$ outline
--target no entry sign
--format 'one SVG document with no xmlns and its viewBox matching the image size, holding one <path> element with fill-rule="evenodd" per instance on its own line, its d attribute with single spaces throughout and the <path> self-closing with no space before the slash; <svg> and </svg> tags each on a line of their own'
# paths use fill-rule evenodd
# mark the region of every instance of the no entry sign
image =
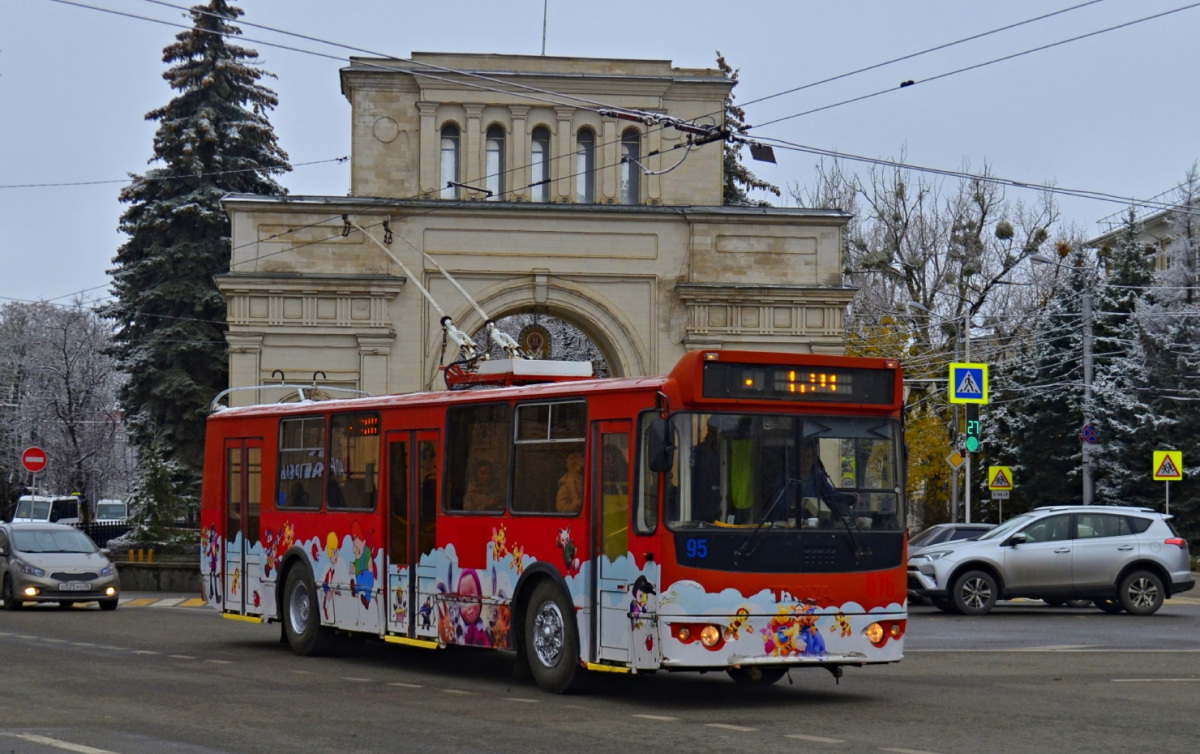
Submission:
<svg viewBox="0 0 1200 754">
<path fill-rule="evenodd" d="M 25 469 L 31 473 L 40 473 L 46 468 L 48 461 L 46 453 L 39 447 L 34 446 L 24 450 L 20 458 Z"/>
</svg>

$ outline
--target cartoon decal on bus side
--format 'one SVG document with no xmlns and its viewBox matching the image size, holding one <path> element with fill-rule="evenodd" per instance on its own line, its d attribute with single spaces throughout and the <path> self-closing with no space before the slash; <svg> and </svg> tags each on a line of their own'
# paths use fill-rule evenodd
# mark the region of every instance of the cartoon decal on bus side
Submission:
<svg viewBox="0 0 1200 754">
<path fill-rule="evenodd" d="M 638 668 L 669 667 L 688 668 L 787 662 L 793 664 L 900 660 L 900 635 L 890 634 L 873 646 L 864 633 L 872 622 L 900 622 L 905 615 L 902 604 L 892 603 L 867 609 L 856 602 L 826 606 L 813 597 L 764 589 L 749 597 L 732 588 L 709 593 L 696 581 L 678 581 L 661 590 L 658 586 L 658 567 L 652 560 L 638 567 L 631 552 L 618 558 L 633 576 L 623 597 L 605 595 L 608 601 L 601 607 L 619 609 L 630 620 L 630 663 Z M 512 598 L 521 574 L 540 561 L 512 539 L 502 523 L 487 542 L 487 568 L 462 568 L 453 543 L 422 556 L 418 568 L 436 574 L 436 579 L 424 584 L 416 600 L 417 634 L 434 636 L 439 643 L 507 649 L 514 648 Z M 321 624 L 380 634 L 383 615 L 382 584 L 376 576 L 383 570 L 383 549 L 369 542 L 357 522 L 348 535 L 329 533 L 324 540 L 315 537 L 302 544 L 320 594 Z M 562 576 L 576 609 L 580 647 L 590 647 L 589 601 L 592 562 L 579 562 L 564 544 L 561 529 L 552 545 L 571 561 L 564 565 L 549 561 Z M 403 585 L 408 583 L 408 566 L 389 565 L 387 583 L 392 595 L 387 631 L 407 634 L 409 616 Z M 211 528 L 204 536 L 202 570 L 206 601 L 221 610 L 216 534 Z M 275 618 L 273 580 L 260 573 L 254 584 L 242 583 L 261 595 L 263 614 Z M 721 635 L 712 647 L 700 641 L 703 626 L 718 626 Z M 265 549 L 260 541 L 251 549 L 262 554 Z M 290 524 L 284 524 L 284 540 L 290 533 Z M 239 586 L 234 582 L 229 587 L 232 596 Z"/>
</svg>

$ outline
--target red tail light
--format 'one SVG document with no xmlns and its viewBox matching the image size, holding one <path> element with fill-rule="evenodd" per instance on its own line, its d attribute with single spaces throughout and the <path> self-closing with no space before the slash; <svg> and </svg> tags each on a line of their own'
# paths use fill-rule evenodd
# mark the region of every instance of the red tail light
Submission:
<svg viewBox="0 0 1200 754">
<path fill-rule="evenodd" d="M 1188 546 L 1187 540 L 1180 538 L 1170 538 L 1165 540 L 1165 545 L 1174 545 L 1186 550 Z"/>
</svg>

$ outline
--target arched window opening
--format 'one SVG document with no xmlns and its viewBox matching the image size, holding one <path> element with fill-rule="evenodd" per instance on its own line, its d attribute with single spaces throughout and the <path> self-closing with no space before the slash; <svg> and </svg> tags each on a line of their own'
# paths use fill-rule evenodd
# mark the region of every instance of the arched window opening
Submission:
<svg viewBox="0 0 1200 754">
<path fill-rule="evenodd" d="M 500 201 L 504 197 L 505 175 L 505 131 L 500 125 L 493 125 L 486 131 L 486 174 L 485 187 L 492 192 L 487 200 L 494 201 Z"/>
<path fill-rule="evenodd" d="M 448 184 L 460 182 L 459 172 L 460 158 L 460 131 L 456 125 L 448 123 L 441 128 L 441 184 L 440 199 L 459 199 L 458 187 Z"/>
<path fill-rule="evenodd" d="M 621 204 L 634 205 L 640 203 L 640 185 L 641 169 L 638 163 L 641 159 L 640 146 L 641 135 L 635 128 L 624 131 L 621 142 L 620 189 L 620 200 Z"/>
<path fill-rule="evenodd" d="M 532 133 L 532 150 L 531 199 L 535 202 L 548 202 L 550 189 L 549 183 L 550 171 L 549 165 L 550 155 L 550 135 L 547 128 L 540 126 L 534 129 Z"/>
<path fill-rule="evenodd" d="M 583 203 L 594 203 L 595 199 L 595 135 L 590 129 L 581 129 L 577 135 L 576 162 L 575 168 L 576 202 Z"/>
</svg>

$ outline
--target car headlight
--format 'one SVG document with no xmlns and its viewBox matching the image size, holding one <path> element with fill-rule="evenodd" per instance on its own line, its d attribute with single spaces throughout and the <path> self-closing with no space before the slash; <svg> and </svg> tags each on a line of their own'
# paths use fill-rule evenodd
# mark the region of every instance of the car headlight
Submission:
<svg viewBox="0 0 1200 754">
<path fill-rule="evenodd" d="M 935 561 L 953 553 L 955 550 L 941 550 L 939 551 L 927 552 L 916 555 L 911 558 L 914 560 L 922 560 Z"/>
<path fill-rule="evenodd" d="M 112 575 L 115 571 L 115 566 L 111 563 L 103 567 L 100 571 L 100 576 L 108 576 Z"/>
<path fill-rule="evenodd" d="M 23 561 L 16 561 L 15 565 L 23 574 L 39 577 L 45 577 L 45 571 Z"/>
</svg>

